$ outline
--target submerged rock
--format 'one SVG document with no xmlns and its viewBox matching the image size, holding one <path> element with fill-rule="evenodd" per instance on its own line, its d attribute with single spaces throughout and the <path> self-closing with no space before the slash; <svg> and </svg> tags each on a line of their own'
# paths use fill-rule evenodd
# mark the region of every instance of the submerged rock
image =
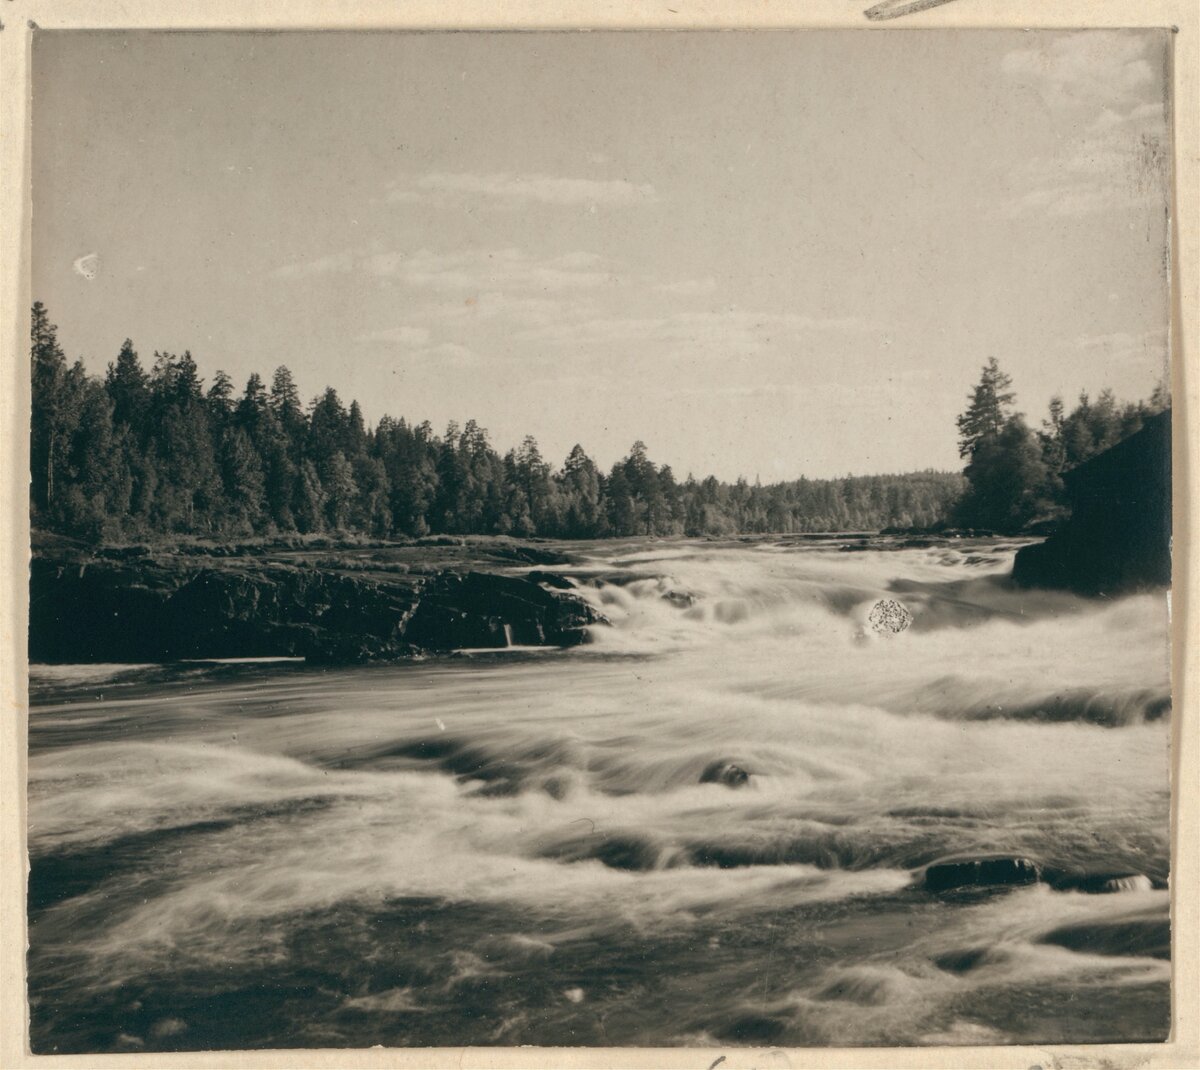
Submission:
<svg viewBox="0 0 1200 1070">
<path fill-rule="evenodd" d="M 969 888 L 985 888 L 1026 885 L 1036 883 L 1041 879 L 1041 868 L 1036 862 L 1026 857 L 994 855 L 965 858 L 949 858 L 932 863 L 924 870 L 923 885 L 927 891 L 940 892 Z"/>
<path fill-rule="evenodd" d="M 746 786 L 750 780 L 750 774 L 739 765 L 725 760 L 720 760 L 709 763 L 702 772 L 699 783 L 717 783 L 732 788 L 738 788 Z"/>
<path fill-rule="evenodd" d="M 957 949 L 943 953 L 933 959 L 935 966 L 944 971 L 959 974 L 964 974 L 974 970 L 988 961 L 990 956 L 994 955 L 993 950 L 985 947 L 970 947 Z"/>
<path fill-rule="evenodd" d="M 1039 942 L 1062 947 L 1079 952 L 1098 955 L 1127 956 L 1143 956 L 1167 960 L 1171 958 L 1170 919 L 1165 916 L 1138 915 L 1121 918 L 1078 923 L 1062 926 L 1043 935 Z"/>
</svg>

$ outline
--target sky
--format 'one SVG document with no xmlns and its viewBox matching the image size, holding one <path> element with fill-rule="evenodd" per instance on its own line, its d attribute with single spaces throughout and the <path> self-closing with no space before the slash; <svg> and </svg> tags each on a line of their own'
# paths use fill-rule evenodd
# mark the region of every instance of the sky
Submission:
<svg viewBox="0 0 1200 1070">
<path fill-rule="evenodd" d="M 954 419 L 990 356 L 1012 376 L 1019 407 L 1036 427 L 1051 396 L 1112 388 L 1125 401 L 1147 397 L 1167 367 L 1170 34 L 1163 31 L 928 31 L 703 33 L 38 33 L 33 40 L 33 298 L 46 304 L 66 353 L 99 374 L 129 336 L 148 367 L 155 351 L 191 351 L 206 379 L 223 368 L 239 386 L 286 363 L 307 399 L 332 385 L 373 423 L 386 413 L 436 427 L 476 418 L 502 453 L 531 432 L 555 464 L 578 442 L 606 468 L 640 439 L 679 475 L 786 479 L 958 467 Z"/>
</svg>

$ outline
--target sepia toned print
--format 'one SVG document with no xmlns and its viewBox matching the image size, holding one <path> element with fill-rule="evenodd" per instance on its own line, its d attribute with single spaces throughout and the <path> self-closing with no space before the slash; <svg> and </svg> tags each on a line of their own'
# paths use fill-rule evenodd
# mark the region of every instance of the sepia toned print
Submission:
<svg viewBox="0 0 1200 1070">
<path fill-rule="evenodd" d="M 28 973 L 32 1049 L 38 1054 L 477 1045 L 874 1046 L 1162 1041 L 1170 1032 L 1170 225 L 1170 31 L 975 31 L 886 33 L 39 33 L 34 37 Z"/>
</svg>

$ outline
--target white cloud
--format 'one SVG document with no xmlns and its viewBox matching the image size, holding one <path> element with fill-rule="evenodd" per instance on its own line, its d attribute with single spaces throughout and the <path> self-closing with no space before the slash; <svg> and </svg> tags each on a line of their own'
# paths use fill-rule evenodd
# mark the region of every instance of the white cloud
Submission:
<svg viewBox="0 0 1200 1070">
<path fill-rule="evenodd" d="M 567 301 L 556 298 L 524 295 L 520 297 L 494 289 L 427 308 L 425 315 L 443 322 L 461 322 L 507 320 L 515 324 L 530 327 L 556 322 L 590 307 L 582 304 L 576 296 Z"/>
<path fill-rule="evenodd" d="M 407 324 L 391 328 L 361 333 L 354 338 L 356 342 L 367 344 L 374 343 L 387 343 L 409 348 L 417 348 L 426 346 L 430 342 L 431 334 L 429 328 Z"/>
<path fill-rule="evenodd" d="M 1007 211 L 1013 217 L 1041 214 L 1057 217 L 1076 217 L 1140 207 L 1161 208 L 1166 204 L 1168 167 L 1165 133 L 1134 129 L 1127 122 L 1105 134 L 1089 134 L 1077 141 L 1065 143 L 1053 156 L 1031 158 L 1014 169 L 1012 181 L 1016 191 Z"/>
<path fill-rule="evenodd" d="M 602 259 L 594 254 L 575 252 L 555 257 L 534 257 L 517 248 L 466 250 L 453 253 L 435 253 L 428 250 L 420 250 L 411 254 L 395 253 L 376 254 L 363 260 L 364 269 L 372 274 L 395 278 L 411 286 L 476 291 L 515 289 L 552 291 L 593 287 L 615 281 L 615 274 L 601 269 Z"/>
<path fill-rule="evenodd" d="M 1095 184 L 1061 184 L 1057 186 L 1033 188 L 1018 198 L 1010 205 L 1010 214 L 1015 217 L 1027 215 L 1045 215 L 1061 218 L 1080 217 L 1103 212 L 1113 207 L 1114 191 Z"/>
<path fill-rule="evenodd" d="M 423 326 L 402 324 L 395 327 L 359 333 L 354 339 L 356 343 L 366 346 L 388 345 L 398 347 L 404 351 L 401 359 L 407 362 L 462 367 L 481 363 L 482 359 L 476 352 L 461 343 L 450 341 L 432 341 L 432 332 Z"/>
<path fill-rule="evenodd" d="M 395 251 L 367 252 L 348 250 L 309 261 L 285 265 L 271 272 L 275 278 L 296 279 L 338 273 L 359 272 L 379 278 L 392 279 L 411 287 L 482 292 L 531 291 L 560 291 L 591 288 L 620 281 L 597 254 L 580 251 L 549 257 L 536 257 L 516 248 L 499 249 L 472 249 L 440 254 L 423 248 L 412 252 Z"/>
<path fill-rule="evenodd" d="M 354 268 L 354 257 L 348 250 L 310 260 L 295 262 L 281 266 L 271 273 L 273 277 L 284 279 L 297 279 L 337 273 L 348 273 Z"/>
<path fill-rule="evenodd" d="M 443 342 L 421 351 L 421 355 L 432 361 L 445 365 L 469 365 L 482 362 L 480 356 L 468 347 L 459 343 L 451 342 Z"/>
<path fill-rule="evenodd" d="M 1161 204 L 1166 195 L 1167 153 L 1165 86 L 1147 57 L 1158 39 L 1144 33 L 1091 31 L 1064 35 L 1037 35 L 1030 47 L 1006 54 L 1001 65 L 1007 75 L 1034 88 L 1064 124 L 1065 135 L 1053 154 L 1029 158 L 1013 169 L 1014 194 L 1005 214 L 1011 216 L 1079 217 Z"/>
<path fill-rule="evenodd" d="M 1001 71 L 1015 81 L 1029 85 L 1037 90 L 1046 104 L 1053 109 L 1094 108 L 1100 103 L 1117 104 L 1142 95 L 1155 81 L 1153 68 L 1147 56 L 1148 47 L 1155 38 L 1138 31 L 1097 31 L 1061 34 L 1040 32 L 1031 36 L 1031 46 L 1006 53 L 1001 62 Z"/>
<path fill-rule="evenodd" d="M 1118 359 L 1154 355 L 1167 355 L 1168 336 L 1166 330 L 1154 330 L 1138 333 L 1122 331 L 1091 335 L 1079 335 L 1074 342 L 1076 348 L 1090 354 L 1096 354 L 1106 359 Z"/>
<path fill-rule="evenodd" d="M 466 196 L 509 205 L 535 203 L 564 206 L 633 205 L 654 203 L 658 198 L 653 185 L 620 179 L 561 177 L 542 174 L 432 172 L 407 182 L 392 184 L 386 199 L 396 203 L 410 203 L 450 196 Z"/>
<path fill-rule="evenodd" d="M 717 287 L 716 278 L 709 277 L 702 279 L 691 279 L 661 284 L 657 287 L 658 291 L 684 296 L 701 296 L 713 293 Z"/>
<path fill-rule="evenodd" d="M 517 337 L 564 346 L 635 346 L 655 350 L 663 348 L 678 352 L 740 353 L 745 354 L 763 351 L 778 343 L 789 344 L 821 332 L 865 331 L 871 329 L 867 322 L 855 317 L 818 317 L 785 313 L 757 313 L 740 309 L 720 312 L 684 312 L 655 317 L 599 317 L 576 323 L 557 323 L 524 332 Z"/>
</svg>

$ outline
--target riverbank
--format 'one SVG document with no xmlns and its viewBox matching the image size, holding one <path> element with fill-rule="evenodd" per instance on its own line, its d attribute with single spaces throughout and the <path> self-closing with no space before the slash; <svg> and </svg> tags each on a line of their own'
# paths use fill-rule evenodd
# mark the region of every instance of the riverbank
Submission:
<svg viewBox="0 0 1200 1070">
<path fill-rule="evenodd" d="M 61 537 L 38 535 L 34 540 L 30 593 L 30 659 L 45 662 L 152 662 L 192 658 L 301 656 L 312 662 L 341 663 L 398 659 L 465 648 L 501 648 L 514 645 L 564 647 L 584 641 L 587 627 L 603 619 L 590 605 L 563 588 L 571 585 L 533 567 L 569 563 L 567 555 L 549 547 L 500 538 L 434 538 L 396 542 L 299 538 L 243 543 L 189 541 L 172 544 L 89 548 Z"/>
</svg>

